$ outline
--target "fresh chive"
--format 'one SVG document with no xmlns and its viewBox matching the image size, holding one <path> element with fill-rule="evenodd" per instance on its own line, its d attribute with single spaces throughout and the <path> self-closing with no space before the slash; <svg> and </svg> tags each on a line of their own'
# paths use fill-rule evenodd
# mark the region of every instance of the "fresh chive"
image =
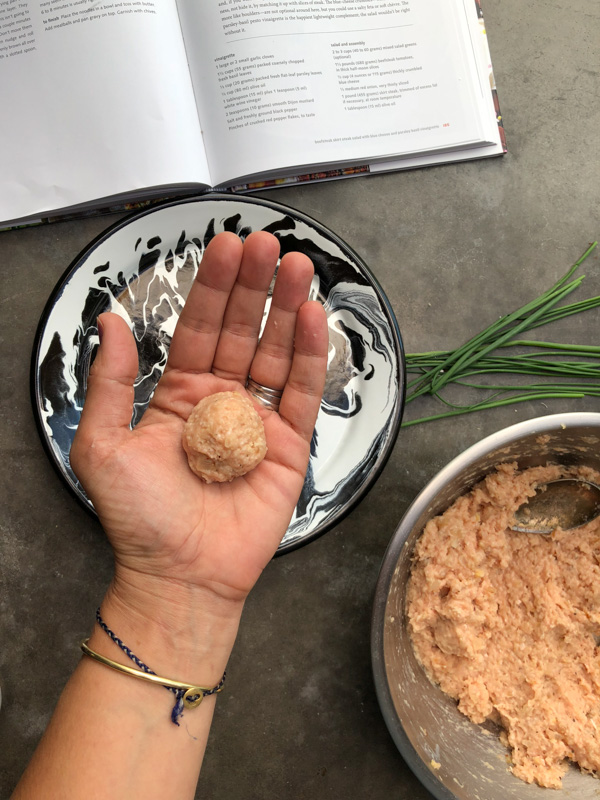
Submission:
<svg viewBox="0 0 600 800">
<path fill-rule="evenodd" d="M 500 318 L 455 350 L 421 352 L 406 355 L 407 374 L 417 376 L 407 383 L 406 404 L 426 394 L 434 397 L 452 410 L 402 423 L 404 428 L 419 423 L 525 401 L 559 397 L 568 398 L 580 398 L 586 396 L 600 396 L 600 346 L 580 345 L 524 339 L 519 337 L 525 332 L 565 317 L 600 306 L 600 296 L 562 305 L 557 305 L 582 284 L 584 276 L 571 279 L 574 273 L 597 246 L 595 241 L 562 277 L 549 289 L 514 312 Z M 490 385 L 468 382 L 464 379 L 486 374 L 491 375 L 500 373 L 550 378 L 547 382 L 519 386 L 509 385 Z M 441 391 L 450 384 L 465 386 L 477 391 L 486 391 L 486 399 L 469 405 L 456 406 L 442 396 Z M 525 352 L 506 354 L 507 348 L 519 348 Z M 565 383 L 556 383 L 556 378 L 565 378 Z"/>
<path fill-rule="evenodd" d="M 579 399 L 585 396 L 582 392 L 573 393 L 538 393 L 516 396 L 497 401 L 495 400 L 489 403 L 482 403 L 460 409 L 429 416 L 414 420 L 402 422 L 402 427 L 409 427 L 421 423 L 464 414 L 496 407 L 532 400 L 555 398 L 570 398 Z"/>
</svg>

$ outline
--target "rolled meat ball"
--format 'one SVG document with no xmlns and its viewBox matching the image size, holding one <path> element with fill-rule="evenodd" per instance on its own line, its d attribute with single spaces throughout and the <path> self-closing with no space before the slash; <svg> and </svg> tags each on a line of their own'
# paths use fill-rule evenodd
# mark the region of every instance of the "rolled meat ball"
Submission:
<svg viewBox="0 0 600 800">
<path fill-rule="evenodd" d="M 264 427 L 261 419 L 248 398 L 237 392 L 221 392 L 203 398 L 192 411 L 184 427 L 182 441 L 191 470 L 206 483 L 219 482 L 228 482 L 249 472 L 262 461 L 267 451 Z"/>
</svg>

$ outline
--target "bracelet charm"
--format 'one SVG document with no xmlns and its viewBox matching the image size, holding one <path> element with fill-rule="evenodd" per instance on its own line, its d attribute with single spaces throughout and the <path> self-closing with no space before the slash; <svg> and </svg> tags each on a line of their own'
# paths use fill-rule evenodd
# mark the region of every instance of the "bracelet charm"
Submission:
<svg viewBox="0 0 600 800">
<path fill-rule="evenodd" d="M 184 708 L 190 709 L 197 708 L 205 697 L 221 692 L 225 683 L 226 672 L 215 687 L 211 688 L 191 685 L 187 683 L 160 677 L 137 657 L 108 627 L 102 618 L 98 609 L 96 613 L 96 618 L 99 625 L 107 634 L 136 665 L 138 669 L 122 664 L 104 656 L 90 649 L 88 644 L 89 639 L 82 641 L 80 646 L 84 654 L 100 663 L 124 674 L 161 685 L 176 695 L 176 702 L 171 714 L 173 724 L 179 725 L 178 719 L 182 714 Z"/>
</svg>

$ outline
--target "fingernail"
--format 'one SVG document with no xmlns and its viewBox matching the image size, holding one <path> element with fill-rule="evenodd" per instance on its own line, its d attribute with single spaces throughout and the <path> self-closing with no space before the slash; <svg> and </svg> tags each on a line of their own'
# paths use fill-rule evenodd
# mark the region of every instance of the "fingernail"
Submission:
<svg viewBox="0 0 600 800">
<path fill-rule="evenodd" d="M 102 342 L 104 327 L 103 321 L 102 321 L 101 317 L 98 317 L 97 322 L 97 324 L 99 341 L 100 345 Z"/>
</svg>

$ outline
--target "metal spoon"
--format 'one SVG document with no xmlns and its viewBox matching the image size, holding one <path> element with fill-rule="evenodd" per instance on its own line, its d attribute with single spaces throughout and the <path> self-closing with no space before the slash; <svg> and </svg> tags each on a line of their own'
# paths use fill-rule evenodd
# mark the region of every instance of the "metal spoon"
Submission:
<svg viewBox="0 0 600 800">
<path fill-rule="evenodd" d="M 600 486 L 580 479 L 561 479 L 537 486 L 536 494 L 518 508 L 514 515 L 515 524 L 510 526 L 512 530 L 531 533 L 548 534 L 558 527 L 569 530 L 580 527 L 600 515 Z"/>
</svg>

